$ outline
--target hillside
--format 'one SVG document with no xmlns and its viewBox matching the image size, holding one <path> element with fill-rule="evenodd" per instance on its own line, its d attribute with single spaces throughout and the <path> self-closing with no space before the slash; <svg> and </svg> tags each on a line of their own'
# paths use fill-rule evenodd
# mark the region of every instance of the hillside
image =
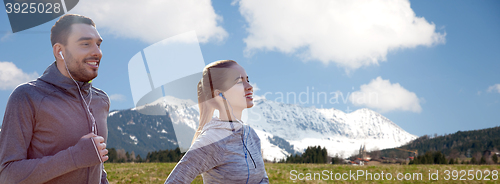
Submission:
<svg viewBox="0 0 500 184">
<path fill-rule="evenodd" d="M 440 151 L 446 155 L 456 158 L 459 157 L 469 157 L 475 155 L 473 154 L 481 153 L 486 150 L 500 150 L 500 127 L 496 127 L 478 130 L 464 131 L 459 131 L 455 133 L 446 135 L 438 136 L 431 138 L 427 135 L 422 136 L 398 148 L 409 150 L 418 150 L 419 155 L 429 151 Z M 410 154 L 394 149 L 381 150 L 381 156 L 397 156 L 401 157 Z"/>
</svg>

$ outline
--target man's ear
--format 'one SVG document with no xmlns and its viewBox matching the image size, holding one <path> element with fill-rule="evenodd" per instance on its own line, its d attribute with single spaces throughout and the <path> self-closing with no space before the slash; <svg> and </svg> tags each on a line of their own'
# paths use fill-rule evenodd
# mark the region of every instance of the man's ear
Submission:
<svg viewBox="0 0 500 184">
<path fill-rule="evenodd" d="M 60 52 L 62 52 L 62 54 L 66 54 L 64 52 L 64 46 L 62 44 L 58 43 L 56 43 L 55 45 L 54 43 L 53 49 L 53 53 L 56 60 L 56 61 L 59 60 L 63 60 L 63 56 L 60 55 Z"/>
</svg>

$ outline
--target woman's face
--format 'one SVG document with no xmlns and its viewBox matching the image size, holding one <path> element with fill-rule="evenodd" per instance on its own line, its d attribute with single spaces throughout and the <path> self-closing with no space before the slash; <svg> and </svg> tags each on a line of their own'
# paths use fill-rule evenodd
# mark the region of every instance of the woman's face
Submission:
<svg viewBox="0 0 500 184">
<path fill-rule="evenodd" d="M 249 83 L 249 79 L 244 69 L 240 65 L 236 64 L 230 67 L 233 71 L 229 73 L 230 80 L 233 80 L 235 84 L 229 89 L 222 93 L 226 99 L 230 104 L 234 110 L 242 110 L 246 108 L 251 108 L 253 105 L 253 87 Z"/>
</svg>

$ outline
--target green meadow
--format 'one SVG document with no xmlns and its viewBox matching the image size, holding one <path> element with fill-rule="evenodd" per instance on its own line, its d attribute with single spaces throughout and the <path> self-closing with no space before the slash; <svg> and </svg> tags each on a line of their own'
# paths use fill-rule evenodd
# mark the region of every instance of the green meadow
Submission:
<svg viewBox="0 0 500 184">
<path fill-rule="evenodd" d="M 295 164 L 273 163 L 266 163 L 266 170 L 269 177 L 270 183 L 367 183 L 466 183 L 499 183 L 500 165 L 386 165 L 364 166 L 339 165 L 323 164 Z M 108 181 L 113 184 L 122 183 L 163 183 L 169 175 L 171 170 L 175 167 L 176 163 L 105 163 L 105 168 L 108 174 Z M 191 183 L 203 183 L 200 175 Z"/>
</svg>

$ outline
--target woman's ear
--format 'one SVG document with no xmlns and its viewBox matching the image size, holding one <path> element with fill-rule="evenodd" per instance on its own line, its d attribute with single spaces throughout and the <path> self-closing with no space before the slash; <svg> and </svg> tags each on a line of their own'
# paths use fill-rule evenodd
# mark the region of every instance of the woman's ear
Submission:
<svg viewBox="0 0 500 184">
<path fill-rule="evenodd" d="M 214 98 L 221 97 L 218 95 L 222 94 L 222 91 L 221 91 L 217 89 L 215 90 L 214 90 L 213 94 Z"/>
<path fill-rule="evenodd" d="M 222 104 L 223 99 L 219 96 L 219 92 L 220 93 L 222 92 L 218 90 L 214 90 L 214 92 L 212 94 L 214 98 L 211 99 L 206 101 L 206 103 L 207 103 L 211 106 L 216 109 L 219 109 L 221 104 Z"/>
</svg>

